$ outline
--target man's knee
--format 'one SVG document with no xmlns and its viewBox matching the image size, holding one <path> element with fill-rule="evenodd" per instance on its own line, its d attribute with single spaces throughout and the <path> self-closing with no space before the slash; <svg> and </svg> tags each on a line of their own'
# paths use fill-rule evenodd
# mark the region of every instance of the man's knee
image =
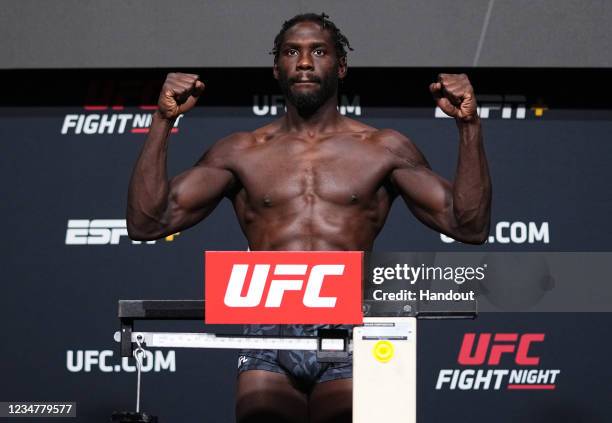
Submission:
<svg viewBox="0 0 612 423">
<path fill-rule="evenodd" d="M 252 370 L 241 373 L 238 380 L 238 386 L 236 402 L 236 418 L 238 423 L 254 423 L 258 422 L 283 423 L 301 423 L 306 422 L 307 410 L 307 400 L 305 395 L 292 386 L 289 378 L 285 375 L 277 373 L 258 370 Z"/>
<path fill-rule="evenodd" d="M 352 422 L 352 379 L 346 378 L 319 383 L 313 390 L 310 396 L 309 409 L 310 423 L 348 423 Z"/>
</svg>

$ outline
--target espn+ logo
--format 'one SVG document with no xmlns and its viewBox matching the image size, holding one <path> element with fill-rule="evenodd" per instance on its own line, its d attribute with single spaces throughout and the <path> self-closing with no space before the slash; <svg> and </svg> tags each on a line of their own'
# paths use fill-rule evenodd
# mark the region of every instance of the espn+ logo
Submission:
<svg viewBox="0 0 612 423">
<path fill-rule="evenodd" d="M 539 368 L 542 358 L 533 352 L 537 345 L 545 341 L 545 333 L 483 333 L 479 334 L 471 333 L 465 333 L 457 359 L 458 364 L 463 367 L 454 369 L 441 369 L 436 383 L 436 390 L 448 389 L 453 390 L 500 390 L 504 388 L 508 390 L 554 390 L 561 370 Z M 509 364 L 511 358 L 514 368 L 499 368 L 502 362 Z"/>
<path fill-rule="evenodd" d="M 205 252 L 205 296 L 206 300 L 205 319 L 207 323 L 218 324 L 244 323 L 249 324 L 267 323 L 271 324 L 358 323 L 362 322 L 361 301 L 362 252 L 352 252 L 260 251 L 254 252 Z"/>
</svg>

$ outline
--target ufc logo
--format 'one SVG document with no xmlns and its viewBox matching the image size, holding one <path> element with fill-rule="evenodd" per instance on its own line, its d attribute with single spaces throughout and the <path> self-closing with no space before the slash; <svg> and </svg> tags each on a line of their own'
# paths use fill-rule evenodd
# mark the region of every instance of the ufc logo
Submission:
<svg viewBox="0 0 612 423">
<path fill-rule="evenodd" d="M 312 266 L 304 288 L 304 279 L 282 279 L 272 278 L 270 282 L 267 296 L 264 306 L 273 308 L 281 306 L 285 291 L 304 291 L 302 302 L 304 306 L 312 308 L 333 308 L 336 303 L 337 297 L 321 297 L 320 295 L 324 280 L 327 275 L 341 276 L 344 272 L 344 265 L 338 264 Z M 249 264 L 237 264 L 233 266 L 223 303 L 229 307 L 258 307 L 262 300 L 269 276 L 271 264 L 255 264 L 246 295 L 242 295 L 249 268 Z M 276 277 L 291 276 L 306 276 L 309 266 L 305 264 L 276 264 L 272 275 Z"/>
<path fill-rule="evenodd" d="M 493 336 L 493 340 L 491 343 L 492 333 L 483 333 L 479 335 L 478 340 L 474 348 L 476 333 L 465 333 L 458 357 L 458 363 L 462 365 L 482 365 L 486 361 L 488 365 L 499 365 L 502 356 L 506 354 L 514 356 L 514 361 L 517 365 L 534 366 L 539 364 L 540 358 L 535 356 L 529 356 L 529 350 L 532 343 L 543 341 L 545 337 L 544 333 L 529 333 L 520 335 L 517 333 L 497 333 Z"/>
<path fill-rule="evenodd" d="M 207 251 L 205 255 L 205 307 L 204 314 L 205 322 L 211 324 L 361 324 L 363 320 L 362 305 L 363 253 L 354 251 Z"/>
</svg>

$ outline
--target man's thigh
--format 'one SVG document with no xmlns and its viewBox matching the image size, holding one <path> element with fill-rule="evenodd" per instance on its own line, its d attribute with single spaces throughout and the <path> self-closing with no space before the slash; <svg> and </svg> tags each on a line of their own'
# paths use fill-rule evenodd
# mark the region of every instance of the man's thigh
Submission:
<svg viewBox="0 0 612 423">
<path fill-rule="evenodd" d="M 307 396 L 293 386 L 289 377 L 283 374 L 262 370 L 248 370 L 241 373 L 238 378 L 236 404 L 236 422 L 241 423 L 257 423 L 261 422 L 278 423 L 306 423 L 308 414 Z"/>
<path fill-rule="evenodd" d="M 309 423 L 352 423 L 352 379 L 347 378 L 318 383 L 313 389 L 310 395 L 309 402 Z"/>
</svg>

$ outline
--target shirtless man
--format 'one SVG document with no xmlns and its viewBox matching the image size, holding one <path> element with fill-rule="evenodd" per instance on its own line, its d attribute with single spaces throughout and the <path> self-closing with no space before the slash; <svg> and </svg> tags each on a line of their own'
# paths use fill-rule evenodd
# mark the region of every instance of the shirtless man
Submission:
<svg viewBox="0 0 612 423">
<path fill-rule="evenodd" d="M 465 75 L 442 74 L 429 87 L 438 106 L 456 120 L 459 134 L 459 157 L 454 181 L 450 182 L 435 174 L 417 147 L 405 136 L 391 129 L 377 129 L 343 116 L 337 110 L 338 81 L 345 77 L 347 70 L 346 47 L 350 48 L 347 39 L 325 15 L 304 14 L 286 21 L 275 40 L 273 73 L 286 97 L 287 113 L 279 119 L 252 132 L 235 133 L 215 143 L 192 168 L 169 180 L 166 173 L 167 140 L 175 119 L 193 108 L 204 87 L 197 74 L 170 73 L 164 83 L 146 142 L 135 166 L 130 184 L 127 215 L 129 237 L 138 240 L 157 239 L 193 226 L 209 215 L 225 196 L 231 201 L 251 250 L 371 250 L 395 198 L 400 196 L 415 216 L 426 225 L 457 240 L 468 243 L 484 243 L 489 231 L 491 187 L 473 88 Z M 271 351 L 245 353 L 241 359 L 235 418 L 240 422 L 351 422 L 351 366 L 322 365 L 310 357 L 289 353 L 284 356 Z M 310 327 L 286 327 L 282 330 L 309 332 Z M 259 334 L 271 330 L 269 326 L 251 329 Z"/>
</svg>

